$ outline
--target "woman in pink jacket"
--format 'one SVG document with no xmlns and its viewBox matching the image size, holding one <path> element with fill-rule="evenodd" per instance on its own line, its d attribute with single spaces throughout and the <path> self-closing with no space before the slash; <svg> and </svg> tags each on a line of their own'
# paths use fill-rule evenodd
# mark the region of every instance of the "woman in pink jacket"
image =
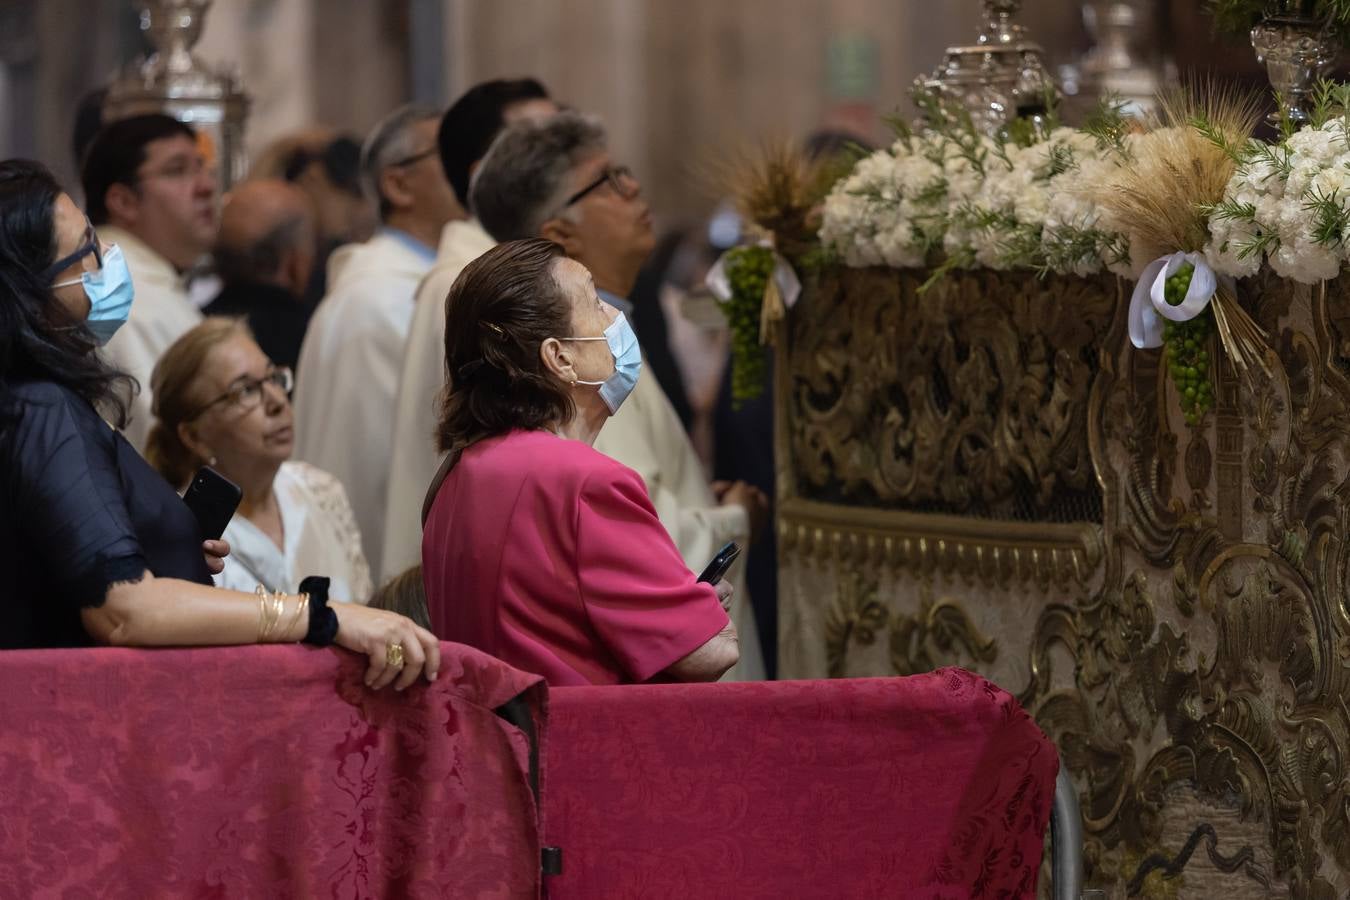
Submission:
<svg viewBox="0 0 1350 900">
<path fill-rule="evenodd" d="M 432 629 L 444 639 L 470 644 L 556 685 L 715 680 L 738 660 L 736 632 L 723 609 L 730 589 L 696 582 L 656 515 L 639 475 L 591 448 L 598 433 L 634 386 L 642 364 L 636 338 L 622 314 L 600 300 L 587 270 L 551 241 L 528 239 L 501 244 L 469 265 L 450 289 L 446 311 L 446 360 L 451 382 L 444 400 L 437 438 L 447 458 L 429 493 L 422 549 L 424 578 Z"/>
</svg>

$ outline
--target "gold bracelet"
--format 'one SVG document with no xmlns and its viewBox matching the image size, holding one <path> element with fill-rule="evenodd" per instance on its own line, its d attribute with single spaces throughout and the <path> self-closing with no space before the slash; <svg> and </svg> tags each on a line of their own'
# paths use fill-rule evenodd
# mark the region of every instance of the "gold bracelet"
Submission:
<svg viewBox="0 0 1350 900">
<path fill-rule="evenodd" d="M 260 615 L 257 642 L 262 643 L 269 642 L 284 609 L 284 598 L 281 594 L 269 591 L 260 584 L 254 589 L 260 600 Z"/>
<path fill-rule="evenodd" d="M 308 593 L 300 593 L 297 598 L 296 608 L 285 630 L 284 634 L 294 634 L 295 630 L 304 619 L 304 615 L 308 609 L 310 598 Z M 299 641 L 303 639 L 305 633 L 303 630 L 296 640 Z M 306 627 L 305 631 L 307 631 L 307 620 Z"/>
</svg>

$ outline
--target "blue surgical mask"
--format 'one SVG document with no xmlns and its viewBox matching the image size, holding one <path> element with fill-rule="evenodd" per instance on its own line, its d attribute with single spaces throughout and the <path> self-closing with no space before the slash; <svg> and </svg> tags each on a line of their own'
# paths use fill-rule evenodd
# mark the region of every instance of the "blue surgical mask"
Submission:
<svg viewBox="0 0 1350 900">
<path fill-rule="evenodd" d="M 599 394 L 612 415 L 616 413 L 624 401 L 634 389 L 642 368 L 641 350 L 636 335 L 624 315 L 620 313 L 605 330 L 603 337 L 564 338 L 571 341 L 607 341 L 614 360 L 615 371 L 604 381 L 576 381 L 577 384 L 599 386 Z"/>
<path fill-rule="evenodd" d="M 100 346 L 106 345 L 116 331 L 127 321 L 134 298 L 134 287 L 128 267 L 120 247 L 113 245 L 102 257 L 102 268 L 95 272 L 85 272 L 80 279 L 61 282 L 52 286 L 58 288 L 81 283 L 90 302 L 90 310 L 85 325 L 94 336 Z"/>
</svg>

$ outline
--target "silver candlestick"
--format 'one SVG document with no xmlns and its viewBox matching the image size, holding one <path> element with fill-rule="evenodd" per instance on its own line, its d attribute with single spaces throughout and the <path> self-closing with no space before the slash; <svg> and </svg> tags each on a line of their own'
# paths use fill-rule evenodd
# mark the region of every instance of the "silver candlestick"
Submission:
<svg viewBox="0 0 1350 900">
<path fill-rule="evenodd" d="M 105 121 L 152 112 L 163 112 L 193 126 L 209 143 L 220 173 L 222 190 L 243 179 L 248 167 L 242 142 L 249 101 L 232 74 L 215 71 L 190 52 L 200 36 L 211 0 L 139 0 L 140 24 L 155 50 L 148 56 L 129 65 L 110 88 L 102 110 Z"/>
</svg>

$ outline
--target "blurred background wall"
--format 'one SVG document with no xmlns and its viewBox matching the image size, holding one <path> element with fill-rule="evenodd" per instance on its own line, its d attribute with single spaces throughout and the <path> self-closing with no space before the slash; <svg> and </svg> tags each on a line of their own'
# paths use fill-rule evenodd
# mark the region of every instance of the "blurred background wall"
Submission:
<svg viewBox="0 0 1350 900">
<path fill-rule="evenodd" d="M 879 143 L 887 138 L 879 116 L 908 108 L 907 91 L 916 74 L 933 70 L 947 44 L 971 42 L 979 30 L 979 0 L 214 0 L 197 51 L 203 59 L 235 69 L 252 100 L 246 143 L 253 153 L 279 135 L 321 123 L 361 135 L 386 111 L 411 98 L 443 105 L 480 79 L 505 75 L 536 75 L 562 100 L 606 120 L 616 155 L 640 173 L 656 211 L 668 222 L 701 215 L 714 203 L 690 175 L 699 164 L 739 144 L 766 138 L 800 136 L 822 126 L 843 126 Z M 0 0 L 0 158 L 21 154 L 42 159 L 73 185 L 76 168 L 70 141 L 74 112 L 80 97 L 144 50 L 133 0 Z M 1195 0 L 1143 0 L 1155 21 L 1154 43 L 1184 69 L 1258 78 L 1250 47 L 1215 40 Z M 1091 45 L 1078 0 L 1027 0 L 1020 19 L 1042 43 L 1053 66 L 1073 65 Z"/>
</svg>

